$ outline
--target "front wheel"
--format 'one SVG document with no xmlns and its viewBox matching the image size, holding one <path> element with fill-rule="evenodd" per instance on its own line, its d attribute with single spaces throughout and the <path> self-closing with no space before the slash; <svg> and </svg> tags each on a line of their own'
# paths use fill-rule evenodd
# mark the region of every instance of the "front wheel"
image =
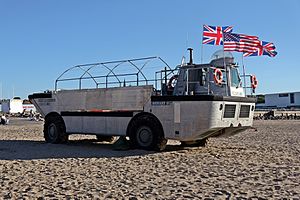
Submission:
<svg viewBox="0 0 300 200">
<path fill-rule="evenodd" d="M 150 115 L 142 115 L 134 119 L 134 120 L 129 126 L 129 135 L 131 144 L 133 148 L 138 148 L 148 150 L 161 151 L 165 149 L 167 142 L 167 141 L 164 137 L 163 130 L 160 124 L 156 118 Z"/>
<path fill-rule="evenodd" d="M 66 134 L 65 127 L 63 120 L 61 117 L 57 116 L 50 116 L 46 118 L 44 126 L 44 137 L 46 142 L 49 143 L 57 144 L 60 143 L 64 143 L 68 141 L 68 135 Z"/>
</svg>

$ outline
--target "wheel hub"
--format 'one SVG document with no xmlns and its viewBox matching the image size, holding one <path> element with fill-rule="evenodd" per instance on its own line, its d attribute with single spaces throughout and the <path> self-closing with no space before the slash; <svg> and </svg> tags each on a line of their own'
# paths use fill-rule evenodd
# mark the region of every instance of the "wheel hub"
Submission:
<svg viewBox="0 0 300 200">
<path fill-rule="evenodd" d="M 55 123 L 54 125 L 53 123 L 49 125 L 48 130 L 48 134 L 50 138 L 54 138 L 57 133 L 57 129 L 55 125 Z"/>
<path fill-rule="evenodd" d="M 139 143 L 141 144 L 139 145 L 145 146 L 149 146 L 152 142 L 153 138 L 153 134 L 150 128 L 145 126 L 144 126 L 140 128 L 139 128 L 137 136 L 139 138 L 137 138 Z"/>
</svg>

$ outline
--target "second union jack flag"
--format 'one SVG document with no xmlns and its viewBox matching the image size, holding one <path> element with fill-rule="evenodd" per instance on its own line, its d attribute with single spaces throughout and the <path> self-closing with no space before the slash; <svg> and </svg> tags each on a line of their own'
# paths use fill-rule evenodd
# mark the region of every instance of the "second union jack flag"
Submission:
<svg viewBox="0 0 300 200">
<path fill-rule="evenodd" d="M 233 27 L 231 26 L 223 26 L 225 27 L 217 26 L 212 26 L 204 25 L 203 28 L 203 39 L 202 44 L 219 45 L 223 45 L 223 32 L 229 33 L 232 32 Z"/>
<path fill-rule="evenodd" d="M 244 57 L 251 56 L 258 56 L 267 55 L 271 57 L 275 57 L 277 54 L 277 52 L 275 50 L 276 47 L 275 46 L 273 43 L 264 41 L 260 41 L 260 45 L 258 46 L 256 51 L 254 52 L 244 53 L 243 55 Z"/>
</svg>

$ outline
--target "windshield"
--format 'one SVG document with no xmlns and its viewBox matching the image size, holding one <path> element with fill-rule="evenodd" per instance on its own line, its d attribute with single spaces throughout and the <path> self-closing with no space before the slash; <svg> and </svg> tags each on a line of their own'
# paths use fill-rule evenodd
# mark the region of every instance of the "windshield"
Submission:
<svg viewBox="0 0 300 200">
<path fill-rule="evenodd" d="M 234 87 L 239 87 L 240 85 L 241 80 L 239 76 L 239 73 L 237 68 L 231 68 L 231 86 Z"/>
</svg>

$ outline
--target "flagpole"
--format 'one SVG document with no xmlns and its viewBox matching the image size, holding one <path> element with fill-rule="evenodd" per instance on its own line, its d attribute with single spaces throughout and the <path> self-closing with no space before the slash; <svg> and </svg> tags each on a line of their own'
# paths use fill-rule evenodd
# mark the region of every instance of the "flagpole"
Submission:
<svg viewBox="0 0 300 200">
<path fill-rule="evenodd" d="M 189 48 L 189 35 L 187 31 L 186 34 L 186 45 L 185 43 L 186 46 L 183 52 L 183 56 L 182 59 L 181 64 L 183 64 L 187 61 L 185 61 L 187 49 Z"/>
<path fill-rule="evenodd" d="M 226 75 L 227 79 L 226 77 L 226 85 L 225 92 L 226 90 L 226 95 L 229 96 L 228 93 L 229 84 L 228 83 L 228 73 L 225 59 L 225 55 L 224 44 L 224 33 L 222 32 L 223 47 L 223 61 Z"/>
<path fill-rule="evenodd" d="M 203 24 L 202 36 L 201 49 L 201 59 L 200 64 L 203 64 L 203 34 L 204 26 Z"/>
<path fill-rule="evenodd" d="M 244 87 L 245 97 L 247 95 L 246 84 L 246 77 L 245 70 L 244 61 L 243 57 L 244 57 L 242 52 L 242 61 L 243 73 L 244 83 Z"/>
<path fill-rule="evenodd" d="M 201 63 L 199 64 L 203 64 L 203 42 L 201 42 Z"/>
</svg>

